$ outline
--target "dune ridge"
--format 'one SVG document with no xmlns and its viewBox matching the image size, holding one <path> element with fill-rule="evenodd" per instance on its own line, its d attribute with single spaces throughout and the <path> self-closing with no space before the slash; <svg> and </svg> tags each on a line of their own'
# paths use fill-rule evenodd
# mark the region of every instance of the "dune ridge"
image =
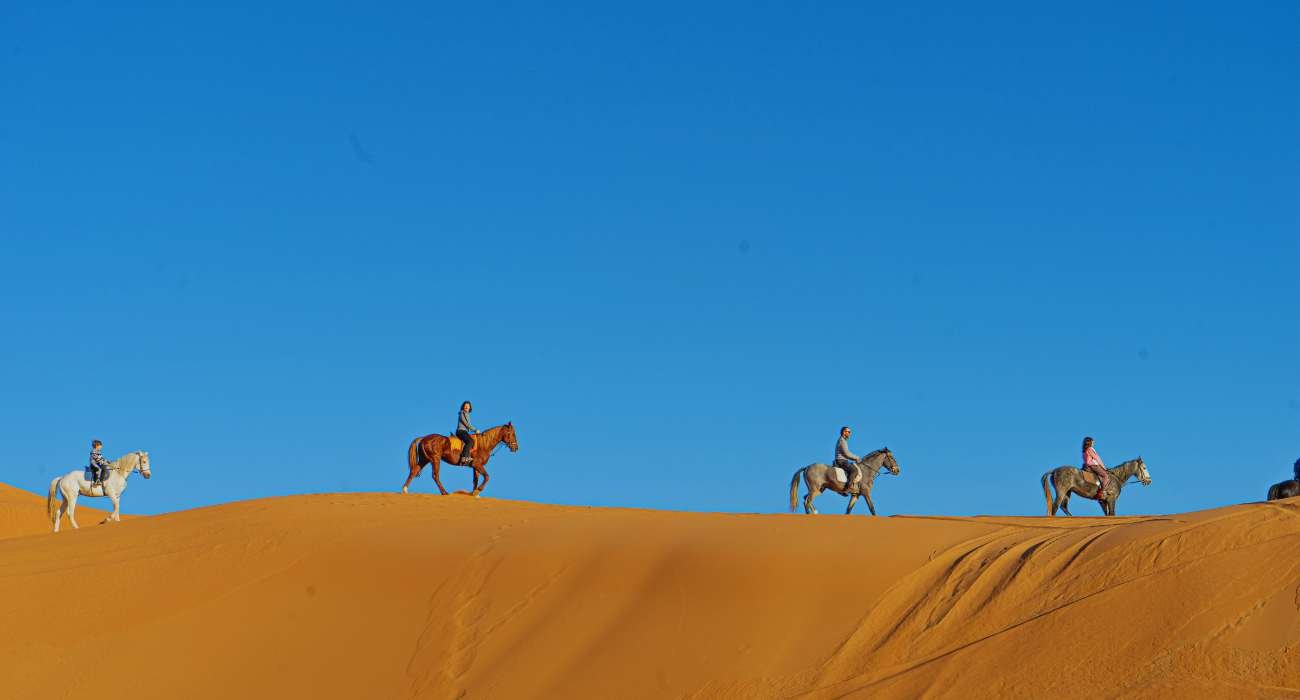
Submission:
<svg viewBox="0 0 1300 700">
<path fill-rule="evenodd" d="M 573 507 L 452 496 L 335 494 L 258 499 L 48 534 L 42 496 L 0 486 L 0 675 L 12 697 L 226 697 L 230 695 L 344 698 L 569 697 L 908 697 L 950 693 L 973 697 L 1300 697 L 1300 565 L 1290 556 L 1300 541 L 1300 502 L 1248 504 L 1189 514 L 1109 518 L 865 517 L 712 514 Z"/>
</svg>

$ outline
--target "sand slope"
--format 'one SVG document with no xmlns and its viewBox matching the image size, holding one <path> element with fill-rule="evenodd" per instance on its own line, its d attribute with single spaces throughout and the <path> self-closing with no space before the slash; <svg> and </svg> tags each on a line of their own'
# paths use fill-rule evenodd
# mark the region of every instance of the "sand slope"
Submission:
<svg viewBox="0 0 1300 700">
<path fill-rule="evenodd" d="M 1300 541 L 1300 503 L 1253 504 L 1179 516 L 1100 519 L 749 516 L 577 508 L 460 497 L 342 494 L 247 501 L 69 532 L 0 538 L 0 677 L 4 696 L 86 698 L 223 697 L 412 698 L 497 697 L 911 697 L 959 692 L 967 697 L 1283 697 L 1300 685 L 1300 563 L 1292 555 Z"/>
</svg>

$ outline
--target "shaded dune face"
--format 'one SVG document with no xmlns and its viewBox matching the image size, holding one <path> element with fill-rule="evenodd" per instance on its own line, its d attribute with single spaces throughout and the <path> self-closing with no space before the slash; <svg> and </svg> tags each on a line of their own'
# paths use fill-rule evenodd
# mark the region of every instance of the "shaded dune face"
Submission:
<svg viewBox="0 0 1300 700">
<path fill-rule="evenodd" d="M 0 674 L 13 697 L 37 697 L 56 687 L 72 698 L 283 696 L 336 698 L 575 697 L 906 697 L 959 691 L 971 697 L 1192 697 L 1277 694 L 1279 688 L 1300 686 L 1300 569 L 1291 555 L 1300 541 L 1300 505 L 1283 500 L 1173 516 L 1107 518 L 861 518 L 706 514 L 566 507 L 459 497 L 335 494 L 245 501 L 50 535 L 41 497 L 5 487 L 0 494 Z M 113 682 L 84 662 L 113 649 Z"/>
</svg>

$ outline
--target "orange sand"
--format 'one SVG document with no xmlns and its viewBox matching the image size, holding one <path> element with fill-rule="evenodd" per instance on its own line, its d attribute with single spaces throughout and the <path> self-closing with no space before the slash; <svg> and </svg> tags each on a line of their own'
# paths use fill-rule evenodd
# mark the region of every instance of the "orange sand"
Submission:
<svg viewBox="0 0 1300 700">
<path fill-rule="evenodd" d="M 88 513 L 79 532 L 45 533 L 43 497 L 3 487 L 0 496 L 0 696 L 91 698 L 366 698 L 917 697 L 926 693 L 967 697 L 1300 697 L 1300 606 L 1300 503 L 1248 504 L 1177 516 L 1069 519 L 731 515 L 566 507 L 452 496 L 336 494 L 247 501 L 100 526 Z"/>
</svg>

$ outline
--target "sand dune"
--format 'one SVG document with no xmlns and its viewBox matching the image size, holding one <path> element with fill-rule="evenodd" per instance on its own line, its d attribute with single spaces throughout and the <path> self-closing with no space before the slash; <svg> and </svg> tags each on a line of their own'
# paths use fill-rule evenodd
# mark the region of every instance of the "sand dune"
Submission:
<svg viewBox="0 0 1300 700">
<path fill-rule="evenodd" d="M 701 514 L 567 507 L 460 497 L 338 494 L 247 501 L 67 532 L 33 534 L 8 505 L 0 510 L 0 689 L 5 697 L 138 698 L 179 697 L 453 698 L 458 697 L 916 697 L 928 692 L 976 697 L 1300 697 L 1300 610 L 1300 505 L 1289 501 L 1237 506 L 1187 515 L 1104 519 L 869 517 Z M 43 530 L 43 499 L 10 489 L 0 492 L 0 504 L 24 501 L 36 510 L 33 528 Z"/>
</svg>

